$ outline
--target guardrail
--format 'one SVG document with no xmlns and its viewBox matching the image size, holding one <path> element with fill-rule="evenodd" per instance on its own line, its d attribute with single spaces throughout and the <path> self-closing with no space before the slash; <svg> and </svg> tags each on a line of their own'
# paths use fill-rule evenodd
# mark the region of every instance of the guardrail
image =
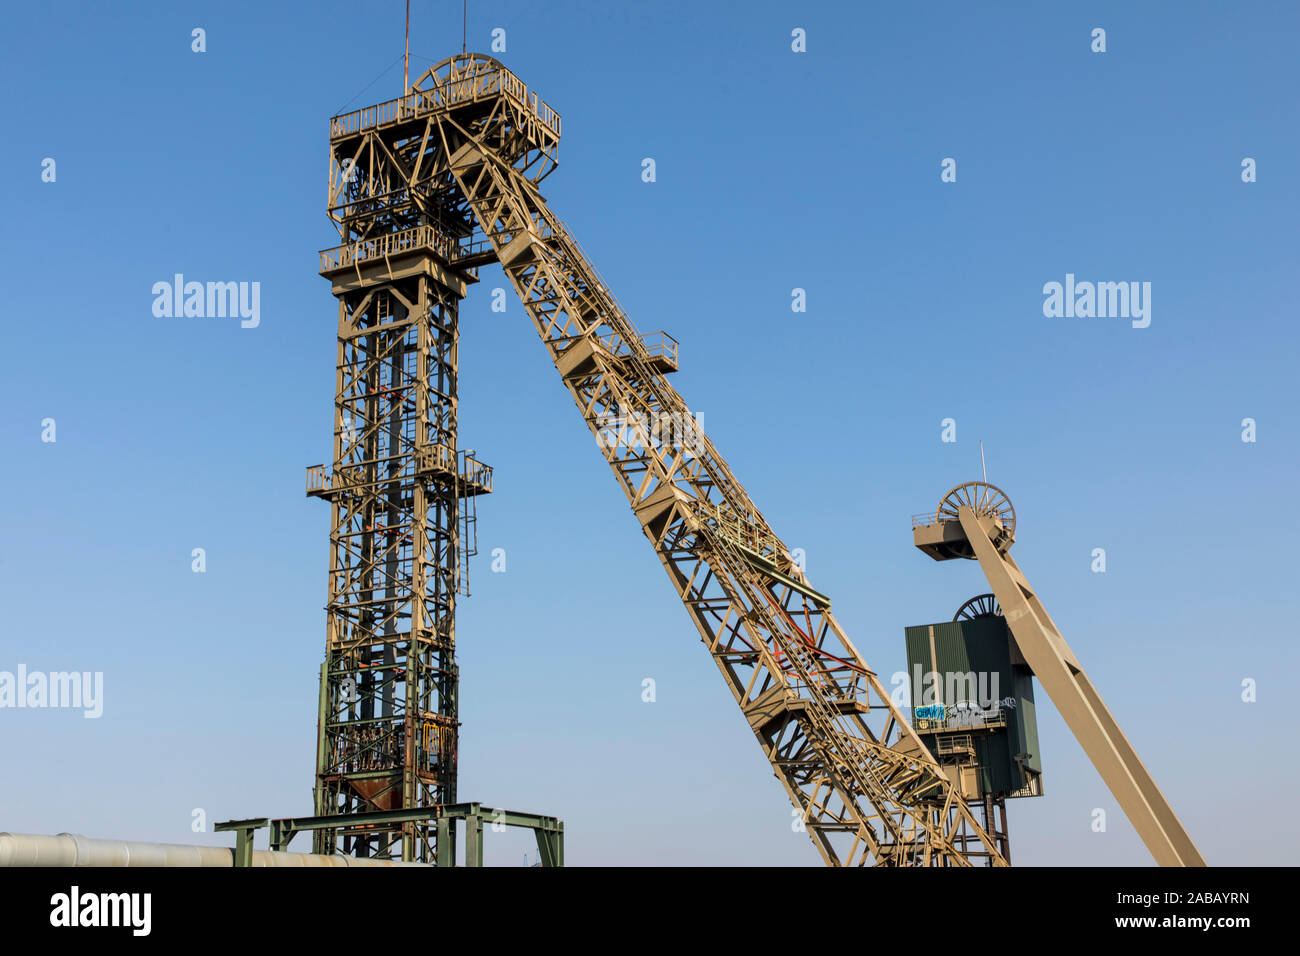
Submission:
<svg viewBox="0 0 1300 956">
<path fill-rule="evenodd" d="M 560 116 L 509 70 L 498 68 L 466 77 L 445 82 L 428 89 L 416 90 L 401 97 L 333 117 L 330 121 L 330 138 L 338 139 L 399 121 L 416 118 L 435 110 L 475 102 L 504 94 L 512 98 L 519 106 L 532 114 L 559 138 L 561 125 Z"/>
<path fill-rule="evenodd" d="M 974 753 L 973 738 L 967 734 L 941 738 L 937 741 L 936 752 L 941 755 L 965 753 Z"/>
<path fill-rule="evenodd" d="M 994 730 L 1006 727 L 1008 723 L 1006 708 L 999 707 L 995 712 L 988 712 L 960 709 L 938 705 L 929 705 L 913 709 L 914 724 L 915 730 L 927 732 L 970 730 Z"/>
<path fill-rule="evenodd" d="M 533 113 L 541 122 L 555 133 L 558 138 L 560 134 L 560 116 L 539 98 L 536 92 L 529 91 L 527 87 L 518 77 L 508 70 L 502 70 L 500 85 L 503 90 L 513 96 L 522 105 Z"/>
<path fill-rule="evenodd" d="M 678 364 L 678 341 L 663 330 L 643 334 L 640 338 L 651 358 L 662 357 L 669 359 L 674 367 Z"/>
<path fill-rule="evenodd" d="M 939 523 L 942 519 L 937 511 L 912 516 L 912 524 L 913 528 L 927 526 Z"/>
<path fill-rule="evenodd" d="M 485 464 L 472 457 L 465 452 L 461 452 L 461 468 L 459 477 L 462 482 L 468 484 L 478 484 L 486 493 L 491 493 L 492 489 L 493 473 L 492 467 Z"/>
<path fill-rule="evenodd" d="M 427 248 L 432 250 L 450 263 L 460 256 L 461 249 L 456 243 L 430 225 L 421 225 L 410 229 L 342 245 L 320 251 L 320 269 L 321 273 L 337 270 L 359 262 Z"/>
<path fill-rule="evenodd" d="M 572 254 L 576 255 L 580 263 L 595 282 L 596 286 L 605 296 L 621 316 L 624 322 L 630 329 L 635 330 L 626 310 L 614 294 L 612 289 L 596 268 L 593 262 L 576 238 L 562 222 L 557 221 L 557 228 L 555 234 L 572 247 Z M 606 318 L 605 323 L 609 325 L 614 324 Z"/>
<path fill-rule="evenodd" d="M 799 677 L 787 673 L 788 686 L 801 698 L 806 698 L 814 685 L 829 702 L 841 705 L 852 706 L 856 704 L 866 708 L 869 704 L 869 692 L 860 673 L 848 678 L 842 674 L 830 676 L 818 681 L 813 685 Z"/>
<path fill-rule="evenodd" d="M 662 357 L 666 358 L 675 366 L 677 365 L 679 344 L 676 339 L 664 331 L 657 331 L 638 336 L 651 359 Z M 602 344 L 614 357 L 623 357 L 631 354 L 632 350 L 625 337 L 618 333 L 614 333 L 601 339 Z"/>
<path fill-rule="evenodd" d="M 306 493 L 310 495 L 316 492 L 328 491 L 330 487 L 330 472 L 329 467 L 323 464 L 309 466 L 306 471 Z"/>
<path fill-rule="evenodd" d="M 454 451 L 447 445 L 439 443 L 424 446 L 417 452 L 417 469 L 422 472 L 434 472 L 446 475 L 454 475 L 463 484 L 474 484 L 480 486 L 486 494 L 492 492 L 493 471 L 492 467 L 474 458 L 467 450 Z"/>
<path fill-rule="evenodd" d="M 434 443 L 422 446 L 417 451 L 417 470 L 421 472 L 438 472 L 446 474 L 456 474 L 456 459 L 455 452 L 447 445 L 440 443 Z"/>
<path fill-rule="evenodd" d="M 761 555 L 774 558 L 782 554 L 783 550 L 778 539 L 774 535 L 755 523 L 728 512 L 724 512 L 721 508 L 706 501 L 696 499 L 692 503 L 697 513 L 712 523 L 715 528 L 726 537 Z"/>
</svg>

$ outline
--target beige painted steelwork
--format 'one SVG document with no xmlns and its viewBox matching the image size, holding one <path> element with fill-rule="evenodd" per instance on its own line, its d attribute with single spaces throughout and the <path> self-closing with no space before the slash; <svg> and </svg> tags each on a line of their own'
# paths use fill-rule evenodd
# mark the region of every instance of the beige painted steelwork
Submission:
<svg viewBox="0 0 1300 956">
<path fill-rule="evenodd" d="M 410 115 L 428 107 L 422 92 L 397 103 L 336 118 L 330 124 L 331 164 L 328 212 L 344 244 L 321 253 L 320 267 L 339 303 L 333 464 L 308 468 L 306 494 L 331 502 L 332 521 L 325 663 L 322 668 L 314 798 L 316 816 L 352 815 L 457 804 L 459 731 L 455 620 L 457 596 L 468 593 L 467 559 L 475 553 L 476 497 L 492 491 L 493 470 L 458 445 L 459 304 L 478 272 L 462 255 L 472 227 L 445 171 L 422 167 L 427 144 L 411 136 Z M 432 817 L 314 832 L 315 851 L 432 862 L 449 857 Z M 478 102 L 474 91 L 465 90 L 465 102 Z"/>
<path fill-rule="evenodd" d="M 1008 497 L 999 489 L 984 482 L 969 482 L 951 490 L 934 513 L 913 517 L 914 544 L 936 560 L 977 559 L 1023 658 L 1049 696 L 1157 862 L 1166 866 L 1205 866 L 1205 861 L 1154 781 L 1009 552 L 1015 538 L 1016 518 Z"/>
<path fill-rule="evenodd" d="M 402 98 L 333 118 L 330 210 L 345 234 L 345 245 L 322 253 L 322 270 L 343 284 L 392 273 L 413 260 L 446 287 L 463 295 L 477 265 L 499 261 L 697 629 L 814 844 L 828 864 L 967 866 L 979 851 L 984 861 L 1001 866 L 1006 862 L 831 614 L 829 599 L 814 589 L 665 377 L 677 368 L 677 343 L 666 336 L 652 342 L 638 332 L 576 241 L 545 203 L 537 184 L 555 169 L 561 118 L 496 60 L 466 53 L 430 68 Z M 404 214 L 376 217 L 375 209 L 396 204 Z"/>
</svg>

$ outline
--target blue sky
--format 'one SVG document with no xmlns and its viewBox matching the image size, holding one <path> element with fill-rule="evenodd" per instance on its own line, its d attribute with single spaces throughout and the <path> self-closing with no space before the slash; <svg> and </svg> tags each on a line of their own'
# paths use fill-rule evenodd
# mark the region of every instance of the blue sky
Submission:
<svg viewBox="0 0 1300 956">
<path fill-rule="evenodd" d="M 809 577 L 882 677 L 904 666 L 903 627 L 943 620 L 985 585 L 974 563 L 934 564 L 911 546 L 909 518 L 980 472 L 978 442 L 1020 517 L 1017 559 L 1209 862 L 1289 864 L 1300 836 L 1273 808 L 1297 783 L 1294 715 L 1284 696 L 1296 673 L 1297 410 L 1297 10 L 1292 4 L 889 4 L 471 2 L 468 47 L 488 53 L 493 27 L 507 31 L 503 61 L 564 117 L 561 164 L 544 191 L 643 331 L 665 328 L 682 342 L 677 386 L 780 535 L 807 553 Z M 0 61 L 9 98 L 1 163 L 6 209 L 0 556 L 0 669 L 104 671 L 104 713 L 0 710 L 10 784 L 0 796 L 0 829 L 179 842 L 230 842 L 190 830 L 195 807 L 212 820 L 309 812 L 326 584 L 328 507 L 303 495 L 304 467 L 329 457 L 337 308 L 315 258 L 336 237 L 325 215 L 329 116 L 401 93 L 402 2 L 30 4 L 8 11 Z M 493 314 L 489 290 L 507 284 L 493 267 L 462 306 L 461 440 L 496 468 L 496 493 L 479 504 L 480 550 L 457 626 L 462 679 L 461 797 L 565 818 L 570 864 L 819 864 L 656 560 L 516 300 Z M 1151 859 L 1043 693 L 1038 694 L 1046 796 L 1011 805 L 1013 860 L 1026 864 L 1149 864 Z M 193 279 L 260 282 L 262 322 L 153 316 L 151 286 L 180 272 Z M 1044 283 L 1078 280 L 1151 282 L 1152 324 L 1043 316 Z M 413 3 L 412 73 L 461 49 L 460 3 Z M 488 863 L 522 863 L 527 841 L 489 833 Z M 506 549 L 507 573 L 492 574 L 486 552 Z M 207 550 L 207 573 L 190 572 L 194 547 Z M 641 702 L 642 678 L 656 679 L 658 702 Z M 807 53 L 791 52 L 792 29 L 807 30 Z M 790 311 L 793 288 L 807 290 L 807 312 Z M 1108 810 L 1107 832 L 1091 831 L 1093 808 Z M 941 442 L 942 419 L 956 419 L 957 442 Z M 1093 28 L 1106 29 L 1106 53 L 1090 51 Z M 207 52 L 191 52 L 193 28 L 206 29 Z M 957 160 L 957 182 L 939 181 L 946 157 Z M 57 442 L 41 442 L 43 419 L 57 421 Z M 1241 181 L 1244 157 L 1257 161 L 1257 182 Z M 656 160 L 657 182 L 641 181 L 643 158 Z M 1242 442 L 1242 419 L 1257 421 L 1257 441 Z"/>
</svg>

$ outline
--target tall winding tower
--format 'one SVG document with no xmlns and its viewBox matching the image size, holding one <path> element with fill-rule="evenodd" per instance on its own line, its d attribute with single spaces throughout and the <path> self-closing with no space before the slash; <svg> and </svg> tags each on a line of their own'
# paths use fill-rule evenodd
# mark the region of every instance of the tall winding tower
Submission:
<svg viewBox="0 0 1300 956">
<path fill-rule="evenodd" d="M 491 491 L 493 472 L 458 445 L 458 306 L 481 264 L 496 260 L 492 243 L 475 234 L 474 217 L 457 190 L 438 123 L 450 121 L 491 137 L 507 152 L 532 149 L 500 108 L 502 90 L 478 91 L 477 62 L 449 60 L 419 78 L 402 98 L 331 119 L 328 212 L 342 243 L 321 253 L 320 270 L 339 302 L 333 464 L 308 468 L 307 494 L 330 501 L 332 517 L 325 659 L 321 675 L 314 813 L 324 816 L 455 804 L 457 798 L 458 676 L 455 654 L 455 598 L 466 591 L 465 559 L 475 552 L 475 497 Z M 437 857 L 437 826 L 430 821 L 318 831 L 315 850 L 433 862 Z M 553 153 L 559 129 L 546 132 L 546 147 Z"/>
<path fill-rule="evenodd" d="M 332 501 L 333 527 L 326 659 L 322 676 L 316 802 L 317 850 L 428 861 L 454 860 L 452 815 L 464 815 L 467 858 L 478 860 L 483 808 L 455 807 L 457 717 L 454 615 L 465 555 L 472 551 L 473 503 L 491 487 L 491 471 L 458 448 L 457 427 L 457 305 L 482 264 L 499 262 L 697 631 L 791 801 L 795 817 L 828 864 L 962 867 L 978 859 L 1005 866 L 1006 858 L 833 616 L 828 596 L 816 590 L 712 443 L 668 377 L 678 369 L 676 342 L 664 333 L 641 334 L 537 187 L 555 168 L 561 118 L 501 63 L 468 52 L 432 67 L 402 97 L 332 119 L 329 209 L 342 243 L 322 253 L 321 273 L 332 281 L 340 312 L 334 464 L 309 470 L 308 492 Z M 558 820 L 494 811 L 493 822 L 523 821 L 561 863 Z"/>
</svg>

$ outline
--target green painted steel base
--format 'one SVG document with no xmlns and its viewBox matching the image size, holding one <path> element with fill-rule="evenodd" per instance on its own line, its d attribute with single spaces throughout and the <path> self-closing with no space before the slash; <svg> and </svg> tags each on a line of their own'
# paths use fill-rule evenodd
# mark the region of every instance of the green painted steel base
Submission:
<svg viewBox="0 0 1300 956">
<path fill-rule="evenodd" d="M 216 824 L 214 828 L 215 832 L 232 831 L 236 832 L 236 846 L 234 852 L 234 866 L 251 866 L 253 857 L 253 838 L 256 830 L 268 826 L 270 822 L 269 818 L 251 818 L 244 820 L 227 821 Z"/>
<path fill-rule="evenodd" d="M 477 867 L 483 866 L 483 828 L 485 821 L 495 826 L 514 826 L 533 830 L 542 867 L 559 867 L 564 865 L 564 824 L 559 818 L 485 807 L 476 802 L 443 806 L 351 814 L 272 819 L 256 818 L 217 823 L 214 830 L 236 832 L 235 866 L 251 866 L 254 832 L 268 826 L 270 830 L 270 850 L 285 851 L 296 834 L 306 831 L 338 830 L 361 831 L 392 828 L 407 823 L 435 820 L 438 830 L 438 851 L 437 866 L 454 866 L 454 843 L 458 820 L 465 822 L 465 866 Z"/>
</svg>

